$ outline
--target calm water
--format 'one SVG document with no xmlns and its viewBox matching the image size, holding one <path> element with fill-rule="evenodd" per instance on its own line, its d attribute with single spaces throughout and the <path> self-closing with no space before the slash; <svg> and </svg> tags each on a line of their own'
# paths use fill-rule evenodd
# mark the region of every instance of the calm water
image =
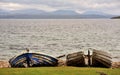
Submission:
<svg viewBox="0 0 120 75">
<path fill-rule="evenodd" d="M 78 19 L 80 20 L 75 19 L 71 20 L 73 19 L 60 20 L 62 19 L 57 20 L 51 19 L 52 20 L 47 19 L 43 20 L 35 19 L 28 19 L 30 20 L 22 19 L 13 19 L 9 20 L 7 19 L 5 20 L 0 20 L 0 60 L 7 60 L 12 57 L 16 55 L 21 54 L 24 50 L 25 52 L 25 48 L 29 48 L 31 51 L 32 52 L 39 52 L 48 54 L 54 56 L 58 56 L 64 54 L 68 54 L 74 52 L 81 51 L 85 51 L 85 52 L 90 48 L 101 50 L 104 50 L 109 52 L 113 55 L 120 56 L 120 20 L 101 19 L 95 20 L 84 20 Z"/>
</svg>

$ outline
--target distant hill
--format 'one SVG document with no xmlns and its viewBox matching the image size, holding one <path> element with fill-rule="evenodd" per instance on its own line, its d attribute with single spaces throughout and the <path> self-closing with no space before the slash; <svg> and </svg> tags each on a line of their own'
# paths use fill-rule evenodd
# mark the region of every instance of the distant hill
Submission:
<svg viewBox="0 0 120 75">
<path fill-rule="evenodd" d="M 98 11 L 94 11 L 93 10 L 89 11 L 86 11 L 81 14 L 82 15 L 84 15 L 89 18 L 109 18 L 113 16 L 113 15 L 102 12 Z"/>
<path fill-rule="evenodd" d="M 29 15 L 38 14 L 45 14 L 46 12 L 41 10 L 31 9 L 25 9 L 23 10 L 18 10 L 13 12 L 13 14 L 31 14 Z"/>
<path fill-rule="evenodd" d="M 99 18 L 97 19 L 102 18 L 111 18 L 112 16 L 113 15 L 109 15 L 102 12 L 94 11 L 87 11 L 81 14 L 76 12 L 77 11 L 67 10 L 59 10 L 51 12 L 46 12 L 42 10 L 32 9 L 17 10 L 12 11 L 0 9 L 0 19 L 5 19 L 3 18 L 8 19 L 94 19 Z"/>
<path fill-rule="evenodd" d="M 25 14 L 23 15 L 28 14 L 32 15 L 35 14 L 43 14 L 47 13 L 41 10 L 31 9 L 24 9 L 22 10 L 12 10 L 14 11 L 6 10 L 0 10 L 0 15 L 18 15 Z"/>
<path fill-rule="evenodd" d="M 113 17 L 110 19 L 120 19 L 120 16 L 116 16 L 118 17 Z"/>
<path fill-rule="evenodd" d="M 49 14 L 56 15 L 78 15 L 80 14 L 76 12 L 71 10 L 59 10 L 52 12 Z"/>
<path fill-rule="evenodd" d="M 86 11 L 82 14 L 93 15 L 109 15 L 107 14 L 99 11 L 95 11 L 91 10 L 92 11 Z"/>
</svg>

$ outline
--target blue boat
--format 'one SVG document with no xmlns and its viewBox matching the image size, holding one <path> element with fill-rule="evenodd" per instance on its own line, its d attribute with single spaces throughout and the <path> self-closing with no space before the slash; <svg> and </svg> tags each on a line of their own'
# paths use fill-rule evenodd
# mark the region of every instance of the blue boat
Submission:
<svg viewBox="0 0 120 75">
<path fill-rule="evenodd" d="M 13 67 L 35 67 L 48 66 L 57 66 L 58 64 L 58 60 L 55 58 L 47 55 L 35 53 L 26 53 L 22 54 L 16 57 L 11 58 L 9 61 L 9 62 L 12 68 Z"/>
</svg>

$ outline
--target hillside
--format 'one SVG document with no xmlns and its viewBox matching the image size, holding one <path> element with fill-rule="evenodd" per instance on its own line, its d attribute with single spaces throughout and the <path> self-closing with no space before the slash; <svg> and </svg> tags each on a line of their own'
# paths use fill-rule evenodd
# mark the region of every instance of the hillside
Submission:
<svg viewBox="0 0 120 75">
<path fill-rule="evenodd" d="M 120 16 L 116 16 L 118 17 L 113 17 L 110 19 L 120 19 Z"/>
</svg>

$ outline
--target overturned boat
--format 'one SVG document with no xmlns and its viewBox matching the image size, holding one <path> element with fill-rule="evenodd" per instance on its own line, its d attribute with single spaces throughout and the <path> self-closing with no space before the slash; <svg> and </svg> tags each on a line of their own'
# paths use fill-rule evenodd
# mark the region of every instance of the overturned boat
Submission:
<svg viewBox="0 0 120 75">
<path fill-rule="evenodd" d="M 26 53 L 22 54 L 16 57 L 11 58 L 9 61 L 9 62 L 12 68 L 13 67 L 34 67 L 47 66 L 57 66 L 58 64 L 58 60 L 55 58 L 47 55 L 35 53 Z"/>
</svg>

